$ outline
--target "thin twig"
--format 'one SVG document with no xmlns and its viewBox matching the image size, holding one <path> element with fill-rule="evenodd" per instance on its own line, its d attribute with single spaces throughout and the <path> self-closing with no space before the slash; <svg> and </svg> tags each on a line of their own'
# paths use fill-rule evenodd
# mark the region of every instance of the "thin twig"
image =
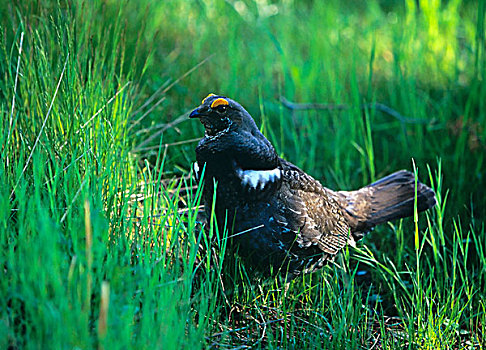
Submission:
<svg viewBox="0 0 486 350">
<path fill-rule="evenodd" d="M 189 113 L 186 113 L 178 117 L 173 121 L 164 125 L 160 130 L 149 137 L 141 143 L 136 147 L 135 147 L 133 151 L 136 152 L 140 151 L 143 147 L 157 137 L 162 134 L 168 129 L 186 120 Z"/>
<path fill-rule="evenodd" d="M 131 82 L 129 80 L 122 88 L 115 93 L 115 95 L 110 98 L 103 107 L 102 107 L 87 121 L 83 124 L 77 132 L 78 134 L 80 131 L 80 129 L 84 129 L 93 119 L 105 109 L 107 105 L 111 103 Z"/>
<path fill-rule="evenodd" d="M 48 118 L 50 114 L 56 97 L 63 77 L 65 72 L 69 57 L 69 53 L 68 52 L 64 66 L 62 71 L 57 85 L 50 105 L 38 135 L 32 148 L 31 152 L 21 173 L 10 195 L 10 199 L 12 199 L 14 193 L 21 179 L 29 164 L 37 145 L 39 142 L 41 136 L 46 124 Z"/>
<path fill-rule="evenodd" d="M 166 127 L 167 123 L 158 123 L 160 124 L 155 124 L 145 128 L 137 130 L 137 131 L 133 134 L 137 136 L 139 135 L 148 133 L 152 133 L 162 128 Z"/>
<path fill-rule="evenodd" d="M 23 43 L 24 31 L 23 33 L 22 31 L 20 40 L 18 57 L 17 66 L 14 85 L 14 90 L 12 100 L 11 114 L 10 115 L 9 126 L 6 144 L 8 148 L 8 146 L 11 134 L 13 122 L 13 115 L 15 106 L 16 96 L 16 92 L 17 88 L 20 65 L 22 51 Z M 8 165 L 8 156 L 7 158 L 7 167 Z"/>
<path fill-rule="evenodd" d="M 164 94 L 168 91 L 175 85 L 185 78 L 197 69 L 204 64 L 214 56 L 216 54 L 211 54 L 211 55 L 207 57 L 203 60 L 190 69 L 180 77 L 178 78 L 172 83 L 165 88 L 162 92 Z"/>
<path fill-rule="evenodd" d="M 352 108 L 353 106 L 341 104 L 333 105 L 335 104 L 313 103 L 297 103 L 287 100 L 284 96 L 280 96 L 280 101 L 284 107 L 288 109 L 293 111 L 314 110 L 347 110 Z M 378 102 L 371 103 L 366 103 L 357 107 L 363 109 L 374 109 L 378 110 L 395 118 L 401 122 L 405 123 L 426 124 L 430 122 L 429 120 L 420 119 L 416 119 L 404 116 L 397 111 L 386 105 Z"/>
<path fill-rule="evenodd" d="M 185 73 L 163 89 L 165 84 L 161 87 L 155 92 L 151 96 L 143 105 L 132 114 L 132 117 L 139 113 L 142 109 L 152 101 L 159 92 L 164 95 L 175 85 L 185 78 L 205 63 L 214 56 L 214 53 L 200 62 L 190 69 Z M 162 102 L 167 98 L 163 95 L 153 106 L 132 124 L 129 128 L 130 130 L 146 117 L 148 114 Z"/>
<path fill-rule="evenodd" d="M 62 173 L 64 173 L 70 166 L 74 164 L 79 160 L 85 156 L 85 153 L 84 153 L 81 155 L 68 165 L 62 169 Z M 43 183 L 46 185 L 53 180 L 58 175 L 55 175 L 49 179 Z M 89 150 L 91 151 L 91 147 Z"/>
<path fill-rule="evenodd" d="M 139 123 L 149 114 L 161 103 L 166 99 L 166 96 L 164 96 L 161 98 L 144 113 L 140 118 L 133 122 L 128 129 L 129 132 L 132 129 Z"/>
<path fill-rule="evenodd" d="M 66 218 L 73 204 L 81 192 L 87 180 L 87 178 L 85 178 L 81 184 L 80 187 L 76 193 L 66 211 L 62 217 L 60 221 L 60 223 L 64 223 L 63 222 Z"/>
<path fill-rule="evenodd" d="M 335 105 L 319 103 L 298 103 L 292 102 L 288 100 L 283 96 L 280 96 L 280 101 L 284 107 L 285 107 L 291 110 L 340 110 L 349 109 L 350 107 L 346 105 Z"/>
<path fill-rule="evenodd" d="M 218 332 L 210 335 L 209 337 L 215 337 L 223 335 L 225 335 L 236 332 L 241 332 L 239 331 L 245 330 L 251 327 L 252 326 L 243 326 L 245 327 L 240 327 L 235 329 L 231 329 L 224 331 Z M 267 325 L 283 321 L 284 319 L 285 318 L 280 318 L 278 319 L 270 320 L 262 323 L 256 322 L 257 326 L 262 327 L 265 325 Z"/>
<path fill-rule="evenodd" d="M 170 79 L 169 79 L 157 89 L 141 106 L 131 114 L 131 118 L 133 118 L 139 113 L 156 98 L 157 94 L 163 90 L 170 82 Z"/>
<path fill-rule="evenodd" d="M 240 235 L 245 234 L 254 230 L 260 229 L 260 228 L 264 227 L 264 224 L 262 224 L 257 226 L 256 226 L 246 230 L 236 233 L 225 238 L 222 239 L 224 240 L 229 239 Z"/>
<path fill-rule="evenodd" d="M 202 138 L 198 137 L 200 138 L 197 138 L 181 141 L 171 143 L 163 144 L 159 146 L 150 146 L 142 148 L 136 149 L 139 151 L 147 151 L 152 150 L 159 149 L 159 147 L 163 147 L 167 148 L 171 146 L 173 146 L 191 143 L 197 142 Z"/>
<path fill-rule="evenodd" d="M 129 81 L 119 90 L 93 115 L 91 116 L 89 120 L 84 123 L 74 134 L 75 135 L 76 135 L 80 132 L 98 115 L 123 91 L 131 82 Z M 59 150 L 62 150 L 64 146 L 68 143 L 68 139 L 64 144 L 60 146 Z"/>
</svg>

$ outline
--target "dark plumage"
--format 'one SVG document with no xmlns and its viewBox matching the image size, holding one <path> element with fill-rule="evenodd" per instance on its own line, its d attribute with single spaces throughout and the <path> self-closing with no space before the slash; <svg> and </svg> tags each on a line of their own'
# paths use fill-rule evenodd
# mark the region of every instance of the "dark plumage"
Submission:
<svg viewBox="0 0 486 350">
<path fill-rule="evenodd" d="M 198 118 L 205 127 L 206 132 L 196 148 L 196 173 L 200 176 L 204 167 L 204 187 L 203 196 L 207 215 L 211 209 L 216 185 L 215 209 L 219 230 L 229 229 L 242 257 L 253 266 L 264 272 L 281 271 L 294 275 L 317 268 L 347 244 L 353 244 L 377 224 L 413 215 L 415 181 L 413 173 L 401 170 L 356 191 L 334 191 L 327 188 L 293 164 L 279 157 L 271 144 L 258 129 L 253 119 L 241 105 L 226 97 L 211 94 L 191 113 L 190 118 Z M 423 212 L 436 204 L 435 194 L 432 189 L 418 181 L 417 188 L 418 210 Z"/>
</svg>

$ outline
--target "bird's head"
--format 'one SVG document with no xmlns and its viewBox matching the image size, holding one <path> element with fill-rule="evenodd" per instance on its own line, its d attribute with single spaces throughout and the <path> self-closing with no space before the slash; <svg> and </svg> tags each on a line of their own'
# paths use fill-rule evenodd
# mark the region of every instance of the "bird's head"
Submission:
<svg viewBox="0 0 486 350">
<path fill-rule="evenodd" d="M 246 110 L 237 102 L 229 98 L 213 94 L 209 94 L 206 98 L 203 99 L 200 106 L 193 110 L 190 114 L 189 118 L 198 118 L 205 128 L 206 136 L 213 137 L 230 131 L 231 130 L 241 130 L 248 131 L 252 133 L 258 129 L 252 118 Z"/>
</svg>

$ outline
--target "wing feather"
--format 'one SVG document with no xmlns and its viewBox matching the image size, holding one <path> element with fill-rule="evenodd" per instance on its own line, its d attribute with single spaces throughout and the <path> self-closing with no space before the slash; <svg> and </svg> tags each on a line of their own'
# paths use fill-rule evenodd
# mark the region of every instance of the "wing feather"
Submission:
<svg viewBox="0 0 486 350">
<path fill-rule="evenodd" d="M 341 208 L 332 191 L 324 187 L 316 180 L 304 172 L 294 165 L 286 161 L 282 161 L 283 169 L 283 181 L 281 191 L 281 197 L 282 207 L 280 210 L 282 216 L 286 218 L 287 226 L 289 226 L 288 222 L 293 223 L 292 231 L 297 231 L 296 241 L 300 248 L 306 248 L 313 245 L 317 245 L 319 249 L 331 255 L 335 254 L 347 244 L 354 242 L 350 234 L 349 226 L 346 221 Z"/>
</svg>

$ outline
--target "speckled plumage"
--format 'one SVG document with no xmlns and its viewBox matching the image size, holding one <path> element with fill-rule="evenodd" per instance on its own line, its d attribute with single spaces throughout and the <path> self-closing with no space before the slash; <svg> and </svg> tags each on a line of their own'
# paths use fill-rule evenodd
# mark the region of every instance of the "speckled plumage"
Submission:
<svg viewBox="0 0 486 350">
<path fill-rule="evenodd" d="M 353 244 L 376 225 L 387 221 L 413 215 L 413 207 L 415 178 L 409 171 L 399 171 L 357 191 L 334 191 L 324 187 L 316 180 L 291 163 L 279 157 L 270 142 L 263 136 L 246 110 L 236 102 L 223 96 L 210 95 L 191 114 L 191 118 L 198 118 L 205 127 L 206 133 L 197 146 L 196 153 L 199 177 L 204 170 L 204 186 L 203 194 L 206 211 L 209 216 L 216 186 L 215 212 L 220 230 L 226 228 L 230 231 L 242 257 L 253 266 L 264 272 L 280 271 L 294 275 L 317 268 L 347 244 Z M 419 212 L 432 207 L 436 203 L 434 191 L 419 182 L 417 187 Z"/>
</svg>

